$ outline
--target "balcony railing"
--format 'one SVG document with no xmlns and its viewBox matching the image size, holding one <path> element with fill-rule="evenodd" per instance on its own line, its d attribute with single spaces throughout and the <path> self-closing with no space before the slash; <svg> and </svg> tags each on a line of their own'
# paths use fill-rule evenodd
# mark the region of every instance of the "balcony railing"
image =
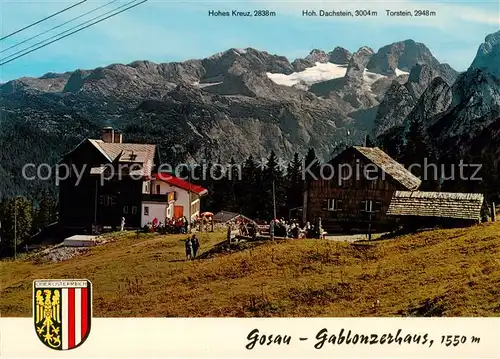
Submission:
<svg viewBox="0 0 500 359">
<path fill-rule="evenodd" d="M 143 201 L 151 201 L 164 202 L 168 202 L 176 200 L 176 196 L 177 197 L 175 192 L 170 192 L 166 194 L 143 194 Z"/>
<path fill-rule="evenodd" d="M 151 201 L 164 202 L 168 202 L 168 198 L 167 194 L 143 194 L 143 201 Z"/>
</svg>

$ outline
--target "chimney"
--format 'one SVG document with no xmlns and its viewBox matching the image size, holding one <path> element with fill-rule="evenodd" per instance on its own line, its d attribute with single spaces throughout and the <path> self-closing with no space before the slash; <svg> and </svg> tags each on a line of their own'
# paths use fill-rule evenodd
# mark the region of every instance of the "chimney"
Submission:
<svg viewBox="0 0 500 359">
<path fill-rule="evenodd" d="M 112 142 L 117 143 L 121 143 L 123 142 L 123 138 L 122 133 L 115 132 L 114 135 L 114 141 Z"/>
<path fill-rule="evenodd" d="M 104 127 L 102 130 L 102 140 L 107 143 L 113 143 L 114 141 L 114 132 L 113 128 L 108 126 L 109 127 Z"/>
</svg>

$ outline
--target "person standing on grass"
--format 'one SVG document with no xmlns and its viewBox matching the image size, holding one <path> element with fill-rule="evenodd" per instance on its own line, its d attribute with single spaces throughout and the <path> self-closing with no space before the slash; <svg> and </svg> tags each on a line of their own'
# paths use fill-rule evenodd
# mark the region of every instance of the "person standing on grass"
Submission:
<svg viewBox="0 0 500 359">
<path fill-rule="evenodd" d="M 200 246 L 199 241 L 195 234 L 193 234 L 192 238 L 191 238 L 193 254 L 192 257 L 192 259 L 196 258 L 197 252 Z"/>
<path fill-rule="evenodd" d="M 121 231 L 124 231 L 125 223 L 125 217 L 122 217 L 121 220 Z"/>
<path fill-rule="evenodd" d="M 193 258 L 193 243 L 190 237 L 189 236 L 185 243 L 186 256 L 186 260 L 189 260 Z"/>
</svg>

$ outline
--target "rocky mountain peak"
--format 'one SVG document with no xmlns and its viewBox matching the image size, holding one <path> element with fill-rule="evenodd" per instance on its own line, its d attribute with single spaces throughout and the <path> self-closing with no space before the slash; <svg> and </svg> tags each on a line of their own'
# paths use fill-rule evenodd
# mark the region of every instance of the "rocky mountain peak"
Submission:
<svg viewBox="0 0 500 359">
<path fill-rule="evenodd" d="M 345 77 L 348 79 L 353 79 L 362 77 L 365 69 L 370 60 L 374 53 L 374 51 L 369 47 L 364 46 L 354 53 L 351 58 L 348 65 Z"/>
<path fill-rule="evenodd" d="M 57 79 L 61 78 L 66 79 L 70 78 L 71 72 L 59 73 L 49 72 L 38 78 L 41 79 Z"/>
<path fill-rule="evenodd" d="M 500 79 L 500 30 L 496 32 L 491 34 L 485 37 L 485 42 L 480 45 L 475 58 L 472 63 L 470 69 L 480 69 L 487 72 L 496 77 Z"/>
<path fill-rule="evenodd" d="M 393 75 L 396 73 L 396 69 L 409 72 L 413 66 L 419 63 L 427 64 L 437 68 L 440 64 L 437 59 L 433 56 L 431 52 L 424 44 L 416 42 L 413 40 L 409 39 L 403 41 L 392 43 L 381 48 L 373 56 L 367 65 L 367 69 L 370 71 L 386 75 Z"/>
<path fill-rule="evenodd" d="M 430 66 L 425 64 L 416 64 L 411 70 L 409 74 L 408 81 L 406 87 L 410 93 L 414 98 L 418 99 L 428 86 L 434 78 L 438 76 L 438 72 Z"/>
<path fill-rule="evenodd" d="M 235 66 L 251 71 L 262 73 L 266 72 L 288 74 L 294 73 L 294 69 L 286 57 L 277 55 L 272 55 L 267 52 L 257 50 L 252 48 L 238 49 L 234 48 L 202 60 L 202 64 L 206 71 L 204 78 L 216 78 L 225 75 L 230 72 L 231 68 Z"/>
<path fill-rule="evenodd" d="M 63 90 L 63 92 L 76 92 L 82 88 L 84 79 L 92 72 L 88 70 L 84 70 L 78 69 L 72 73 L 65 86 Z"/>
<path fill-rule="evenodd" d="M 406 83 L 400 83 L 394 80 L 386 93 L 378 109 L 375 121 L 375 128 L 374 132 L 375 136 L 379 136 L 398 126 L 409 123 L 409 117 L 419 116 L 424 113 L 428 114 L 430 113 L 435 114 L 449 104 L 449 97 L 442 99 L 439 94 L 435 94 L 437 89 L 443 90 L 442 83 L 446 83 L 439 75 L 439 71 L 426 64 L 416 64 L 410 71 Z M 422 110 L 411 115 L 412 110 L 417 106 L 424 96 L 427 91 L 424 102 L 420 102 Z"/>
<path fill-rule="evenodd" d="M 322 50 L 317 49 L 313 49 L 305 59 L 314 62 L 327 63 L 329 60 L 329 56 Z"/>
<path fill-rule="evenodd" d="M 332 63 L 337 64 L 343 65 L 344 64 L 348 64 L 352 57 L 352 53 L 351 53 L 346 49 L 342 47 L 337 46 L 332 51 L 328 53 L 328 61 Z"/>
<path fill-rule="evenodd" d="M 297 59 L 295 59 L 291 64 L 295 72 L 300 72 L 305 70 L 306 69 L 315 65 L 315 62 L 311 60 L 299 58 Z"/>
</svg>

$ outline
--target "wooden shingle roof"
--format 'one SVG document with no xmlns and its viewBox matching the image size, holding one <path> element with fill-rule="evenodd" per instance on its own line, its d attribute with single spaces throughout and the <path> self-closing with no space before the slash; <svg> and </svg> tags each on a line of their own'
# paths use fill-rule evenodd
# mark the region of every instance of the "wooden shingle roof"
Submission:
<svg viewBox="0 0 500 359">
<path fill-rule="evenodd" d="M 364 156 L 370 161 L 402 185 L 409 190 L 417 190 L 421 184 L 421 180 L 414 175 L 401 164 L 399 163 L 378 147 L 369 147 L 353 146 L 353 148 Z"/>
<path fill-rule="evenodd" d="M 89 141 L 111 162 L 118 160 L 121 162 L 129 162 L 142 164 L 141 169 L 136 169 L 137 174 L 145 176 L 151 176 L 152 172 L 152 166 L 154 165 L 154 161 L 156 149 L 156 145 L 146 144 L 124 143 L 108 143 L 101 140 L 89 139 Z M 96 167 L 92 169 L 91 173 L 95 174 L 102 173 L 104 169 L 103 167 Z M 134 154 L 134 160 L 130 159 L 130 154 Z"/>
<path fill-rule="evenodd" d="M 226 211 L 222 211 L 217 213 L 213 216 L 213 220 L 216 222 L 226 223 L 230 221 L 234 220 L 238 218 L 244 219 L 250 222 L 254 222 L 255 221 L 239 213 L 237 213 Z"/>
<path fill-rule="evenodd" d="M 412 216 L 437 217 L 458 219 L 481 220 L 481 210 L 484 200 L 484 196 L 479 193 L 462 193 L 440 192 L 404 191 L 396 191 L 393 196 L 386 215 L 399 216 Z"/>
</svg>

